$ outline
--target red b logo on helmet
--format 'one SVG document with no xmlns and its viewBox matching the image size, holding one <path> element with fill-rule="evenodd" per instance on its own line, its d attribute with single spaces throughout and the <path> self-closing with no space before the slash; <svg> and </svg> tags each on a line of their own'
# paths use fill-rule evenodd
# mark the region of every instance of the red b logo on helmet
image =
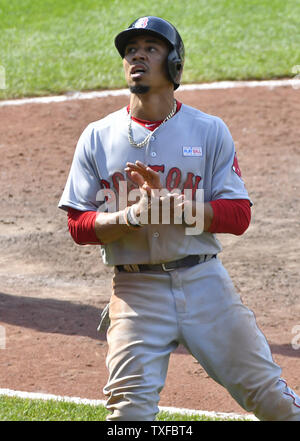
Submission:
<svg viewBox="0 0 300 441">
<path fill-rule="evenodd" d="M 146 28 L 146 27 L 148 23 L 148 17 L 143 17 L 139 19 L 138 19 L 134 26 L 136 28 Z"/>
</svg>

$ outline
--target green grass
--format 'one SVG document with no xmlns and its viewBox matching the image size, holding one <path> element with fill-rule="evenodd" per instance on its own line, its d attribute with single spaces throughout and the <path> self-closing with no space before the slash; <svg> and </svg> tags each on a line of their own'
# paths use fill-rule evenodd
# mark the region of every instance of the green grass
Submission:
<svg viewBox="0 0 300 441">
<path fill-rule="evenodd" d="M 105 421 L 107 413 L 106 409 L 101 405 L 76 404 L 71 402 L 50 400 L 28 399 L 14 397 L 0 396 L 0 421 Z M 191 415 L 173 414 L 163 411 L 158 414 L 157 421 L 223 421 L 220 419 L 214 419 L 197 415 Z"/>
<path fill-rule="evenodd" d="M 0 399 L 0 421 L 104 421 L 107 414 L 107 412 L 103 406 L 94 406 L 83 404 L 77 404 L 63 401 L 45 400 L 37 400 L 25 399 L 14 397 L 8 397 L 2 396 Z"/>
<path fill-rule="evenodd" d="M 0 90 L 0 99 L 61 93 L 68 91 L 125 87 L 121 61 L 114 46 L 113 40 L 115 35 L 137 17 L 150 14 L 162 16 L 175 24 L 184 39 L 186 50 L 186 60 L 183 78 L 184 83 L 224 80 L 263 79 L 285 77 L 293 77 L 292 66 L 300 64 L 300 35 L 299 31 L 300 13 L 300 2 L 296 0 L 231 0 L 159 0 L 145 0 L 141 3 L 124 0 L 0 0 L 0 65 L 5 68 L 6 89 Z"/>
</svg>

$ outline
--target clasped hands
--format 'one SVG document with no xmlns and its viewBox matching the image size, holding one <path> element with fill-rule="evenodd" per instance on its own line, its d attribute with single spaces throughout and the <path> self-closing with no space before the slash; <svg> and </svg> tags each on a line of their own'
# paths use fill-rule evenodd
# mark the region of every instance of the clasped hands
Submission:
<svg viewBox="0 0 300 441">
<path fill-rule="evenodd" d="M 140 161 L 136 161 L 135 163 L 127 162 L 125 170 L 133 182 L 138 185 L 141 195 L 140 199 L 131 206 L 134 211 L 134 215 L 139 219 L 141 224 L 144 225 L 149 223 L 178 224 L 182 224 L 183 212 L 184 207 L 188 202 L 180 190 L 172 192 L 172 193 L 163 187 L 160 180 L 159 173 L 149 167 Z"/>
</svg>

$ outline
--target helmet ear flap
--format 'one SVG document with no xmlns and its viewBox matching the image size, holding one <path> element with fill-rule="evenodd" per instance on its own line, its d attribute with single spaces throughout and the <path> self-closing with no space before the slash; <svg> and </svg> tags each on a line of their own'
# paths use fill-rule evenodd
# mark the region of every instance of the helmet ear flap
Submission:
<svg viewBox="0 0 300 441">
<path fill-rule="evenodd" d="M 176 49 L 175 48 L 169 52 L 167 63 L 168 65 L 168 72 L 171 80 L 174 84 L 174 89 L 176 90 L 179 86 L 183 68 L 183 61 L 180 57 Z"/>
</svg>

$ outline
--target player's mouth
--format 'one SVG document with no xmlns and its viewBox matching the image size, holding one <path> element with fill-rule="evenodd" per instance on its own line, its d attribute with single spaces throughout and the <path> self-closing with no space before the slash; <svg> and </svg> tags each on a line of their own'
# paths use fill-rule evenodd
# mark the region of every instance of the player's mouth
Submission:
<svg viewBox="0 0 300 441">
<path fill-rule="evenodd" d="M 130 69 L 130 75 L 132 79 L 138 79 L 140 78 L 146 73 L 147 69 L 145 65 L 143 64 L 138 64 L 136 65 L 132 65 Z"/>
</svg>

